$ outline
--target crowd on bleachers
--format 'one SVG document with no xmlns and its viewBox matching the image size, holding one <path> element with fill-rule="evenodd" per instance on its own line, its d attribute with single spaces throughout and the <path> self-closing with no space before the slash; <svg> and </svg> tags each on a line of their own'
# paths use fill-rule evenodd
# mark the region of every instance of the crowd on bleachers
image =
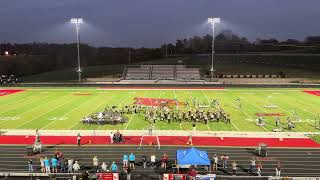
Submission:
<svg viewBox="0 0 320 180">
<path fill-rule="evenodd" d="M 4 75 L 4 74 L 0 76 L 0 85 L 10 84 L 14 84 L 18 82 L 18 79 L 14 76 L 16 75 Z"/>
</svg>

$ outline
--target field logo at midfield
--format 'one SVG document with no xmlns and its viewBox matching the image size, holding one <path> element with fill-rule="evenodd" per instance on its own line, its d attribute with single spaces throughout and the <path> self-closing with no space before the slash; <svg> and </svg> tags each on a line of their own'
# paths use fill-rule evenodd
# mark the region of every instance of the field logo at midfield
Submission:
<svg viewBox="0 0 320 180">
<path fill-rule="evenodd" d="M 0 89 L 0 96 L 4 96 L 16 93 L 24 91 L 24 90 L 10 89 Z"/>
<path fill-rule="evenodd" d="M 0 117 L 0 121 L 6 121 L 13 120 L 17 120 L 21 118 L 22 117 L 14 116 L 12 117 Z"/>
<path fill-rule="evenodd" d="M 166 105 L 171 106 L 177 106 L 184 105 L 186 104 L 182 102 L 178 102 L 177 100 L 172 99 L 156 98 L 149 98 L 139 97 L 135 97 L 134 100 L 135 100 L 134 104 L 138 105 L 147 106 L 162 106 Z"/>
<path fill-rule="evenodd" d="M 320 96 L 320 90 L 304 90 L 303 92 L 317 96 Z"/>
</svg>

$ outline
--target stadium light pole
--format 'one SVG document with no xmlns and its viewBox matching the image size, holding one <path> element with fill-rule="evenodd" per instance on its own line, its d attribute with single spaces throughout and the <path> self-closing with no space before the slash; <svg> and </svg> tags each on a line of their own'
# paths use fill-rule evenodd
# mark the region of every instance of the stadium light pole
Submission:
<svg viewBox="0 0 320 180">
<path fill-rule="evenodd" d="M 215 25 L 216 23 L 220 23 L 220 18 L 214 17 L 216 18 L 211 18 L 213 17 L 209 18 L 208 19 L 208 24 L 209 22 L 212 26 L 212 42 L 211 57 L 211 67 L 210 72 L 211 70 L 211 76 L 210 80 L 211 82 L 213 80 L 214 70 L 215 72 L 214 67 L 214 56 L 215 52 L 214 45 L 215 40 L 214 42 L 215 36 Z"/>
<path fill-rule="evenodd" d="M 77 69 L 78 75 L 79 83 L 81 83 L 81 72 L 82 74 L 80 59 L 80 33 L 79 35 L 80 24 L 84 23 L 82 18 L 71 18 L 70 23 L 75 24 L 76 31 L 77 47 L 77 53 L 78 67 L 78 71 Z"/>
</svg>

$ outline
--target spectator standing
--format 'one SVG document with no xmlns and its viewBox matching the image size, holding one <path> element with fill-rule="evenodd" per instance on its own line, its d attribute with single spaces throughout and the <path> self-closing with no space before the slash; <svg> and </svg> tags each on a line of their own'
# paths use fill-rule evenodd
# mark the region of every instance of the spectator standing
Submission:
<svg viewBox="0 0 320 180">
<path fill-rule="evenodd" d="M 78 133 L 77 138 L 77 145 L 80 146 L 81 144 L 81 137 L 80 133 Z"/>
<path fill-rule="evenodd" d="M 45 173 L 45 170 L 44 159 L 42 156 L 40 159 L 41 172 L 44 173 Z"/>
<path fill-rule="evenodd" d="M 257 172 L 258 176 L 261 176 L 262 169 L 262 165 L 260 161 L 257 165 Z"/>
<path fill-rule="evenodd" d="M 192 170 L 188 172 L 188 176 L 193 180 L 195 180 L 195 179 L 197 175 L 197 172 L 193 167 Z"/>
<path fill-rule="evenodd" d="M 150 166 L 153 170 L 156 166 L 156 163 L 155 165 L 156 160 L 156 156 L 153 154 L 152 156 L 151 154 L 150 161 Z"/>
<path fill-rule="evenodd" d="M 165 170 L 166 170 L 168 161 L 168 156 L 165 152 L 162 157 L 162 165 L 161 165 L 164 169 Z"/>
<path fill-rule="evenodd" d="M 44 163 L 45 167 L 45 171 L 46 173 L 50 173 L 51 172 L 50 167 L 50 163 L 48 158 L 46 157 L 45 156 Z"/>
<path fill-rule="evenodd" d="M 130 161 L 129 166 L 131 169 L 135 169 L 135 155 L 131 152 L 129 156 L 129 163 Z"/>
<path fill-rule="evenodd" d="M 114 133 L 111 131 L 110 134 L 110 143 L 113 144 Z"/>
<path fill-rule="evenodd" d="M 276 166 L 276 177 L 280 177 L 281 175 L 281 165 L 279 161 Z"/>
<path fill-rule="evenodd" d="M 53 173 L 57 173 L 58 159 L 57 161 L 56 157 L 54 157 L 51 159 L 52 169 Z"/>
<path fill-rule="evenodd" d="M 215 154 L 213 158 L 213 170 L 217 170 L 218 163 L 219 159 L 216 154 Z"/>
<path fill-rule="evenodd" d="M 78 173 L 80 170 L 80 166 L 78 162 L 79 161 L 75 161 L 75 163 L 73 165 L 73 169 L 75 173 Z"/>
<path fill-rule="evenodd" d="M 66 162 L 63 156 L 61 156 L 60 161 L 60 163 L 61 173 L 65 173 L 66 171 Z"/>
<path fill-rule="evenodd" d="M 34 134 L 36 134 L 36 138 L 35 142 L 38 143 L 40 143 L 40 134 L 38 129 L 36 129 L 36 133 Z"/>
<path fill-rule="evenodd" d="M 110 170 L 113 172 L 117 172 L 118 170 L 118 168 L 114 161 L 113 161 L 110 167 Z"/>
<path fill-rule="evenodd" d="M 256 164 L 255 161 L 254 157 L 253 157 L 250 162 L 250 168 L 249 172 L 252 173 L 254 173 Z"/>
<path fill-rule="evenodd" d="M 131 178 L 131 171 L 132 171 L 130 167 L 128 167 L 126 171 L 127 180 L 130 180 Z"/>
<path fill-rule="evenodd" d="M 223 168 L 227 168 L 227 162 L 229 158 L 225 153 L 222 157 L 221 155 L 221 159 L 223 162 Z"/>
<path fill-rule="evenodd" d="M 233 177 L 234 176 L 236 176 L 237 168 L 237 164 L 234 160 L 232 164 Z"/>
<path fill-rule="evenodd" d="M 102 171 L 106 172 L 107 170 L 107 166 L 105 162 L 103 162 L 101 166 Z"/>
<path fill-rule="evenodd" d="M 96 156 L 94 156 L 93 161 L 93 166 L 95 171 L 99 170 L 98 169 L 99 161 L 98 162 L 98 157 Z"/>
<path fill-rule="evenodd" d="M 33 162 L 31 158 L 30 157 L 28 164 L 28 170 L 29 172 L 33 172 Z"/>
<path fill-rule="evenodd" d="M 124 154 L 123 157 L 123 168 L 127 168 L 128 166 L 128 157 L 129 159 L 128 155 Z"/>
<path fill-rule="evenodd" d="M 189 141 L 185 144 L 189 145 L 193 145 L 192 138 L 192 134 L 190 134 L 188 140 Z"/>
<path fill-rule="evenodd" d="M 69 159 L 68 162 L 68 173 L 72 173 L 73 171 L 73 159 Z"/>
<path fill-rule="evenodd" d="M 146 168 L 147 162 L 147 157 L 144 155 L 142 156 L 143 168 Z"/>
</svg>

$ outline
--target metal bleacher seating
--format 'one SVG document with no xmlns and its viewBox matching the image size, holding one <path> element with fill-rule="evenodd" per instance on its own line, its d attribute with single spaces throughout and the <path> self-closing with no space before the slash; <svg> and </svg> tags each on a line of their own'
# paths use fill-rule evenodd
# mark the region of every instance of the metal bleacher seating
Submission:
<svg viewBox="0 0 320 180">
<path fill-rule="evenodd" d="M 152 79 L 153 80 L 161 79 L 165 80 L 180 79 L 193 80 L 197 80 L 201 79 L 200 73 L 199 72 L 199 68 L 188 68 L 184 65 L 141 65 L 139 66 L 131 67 L 127 67 L 127 70 L 125 74 L 125 79 L 132 80 L 148 80 Z"/>
</svg>

